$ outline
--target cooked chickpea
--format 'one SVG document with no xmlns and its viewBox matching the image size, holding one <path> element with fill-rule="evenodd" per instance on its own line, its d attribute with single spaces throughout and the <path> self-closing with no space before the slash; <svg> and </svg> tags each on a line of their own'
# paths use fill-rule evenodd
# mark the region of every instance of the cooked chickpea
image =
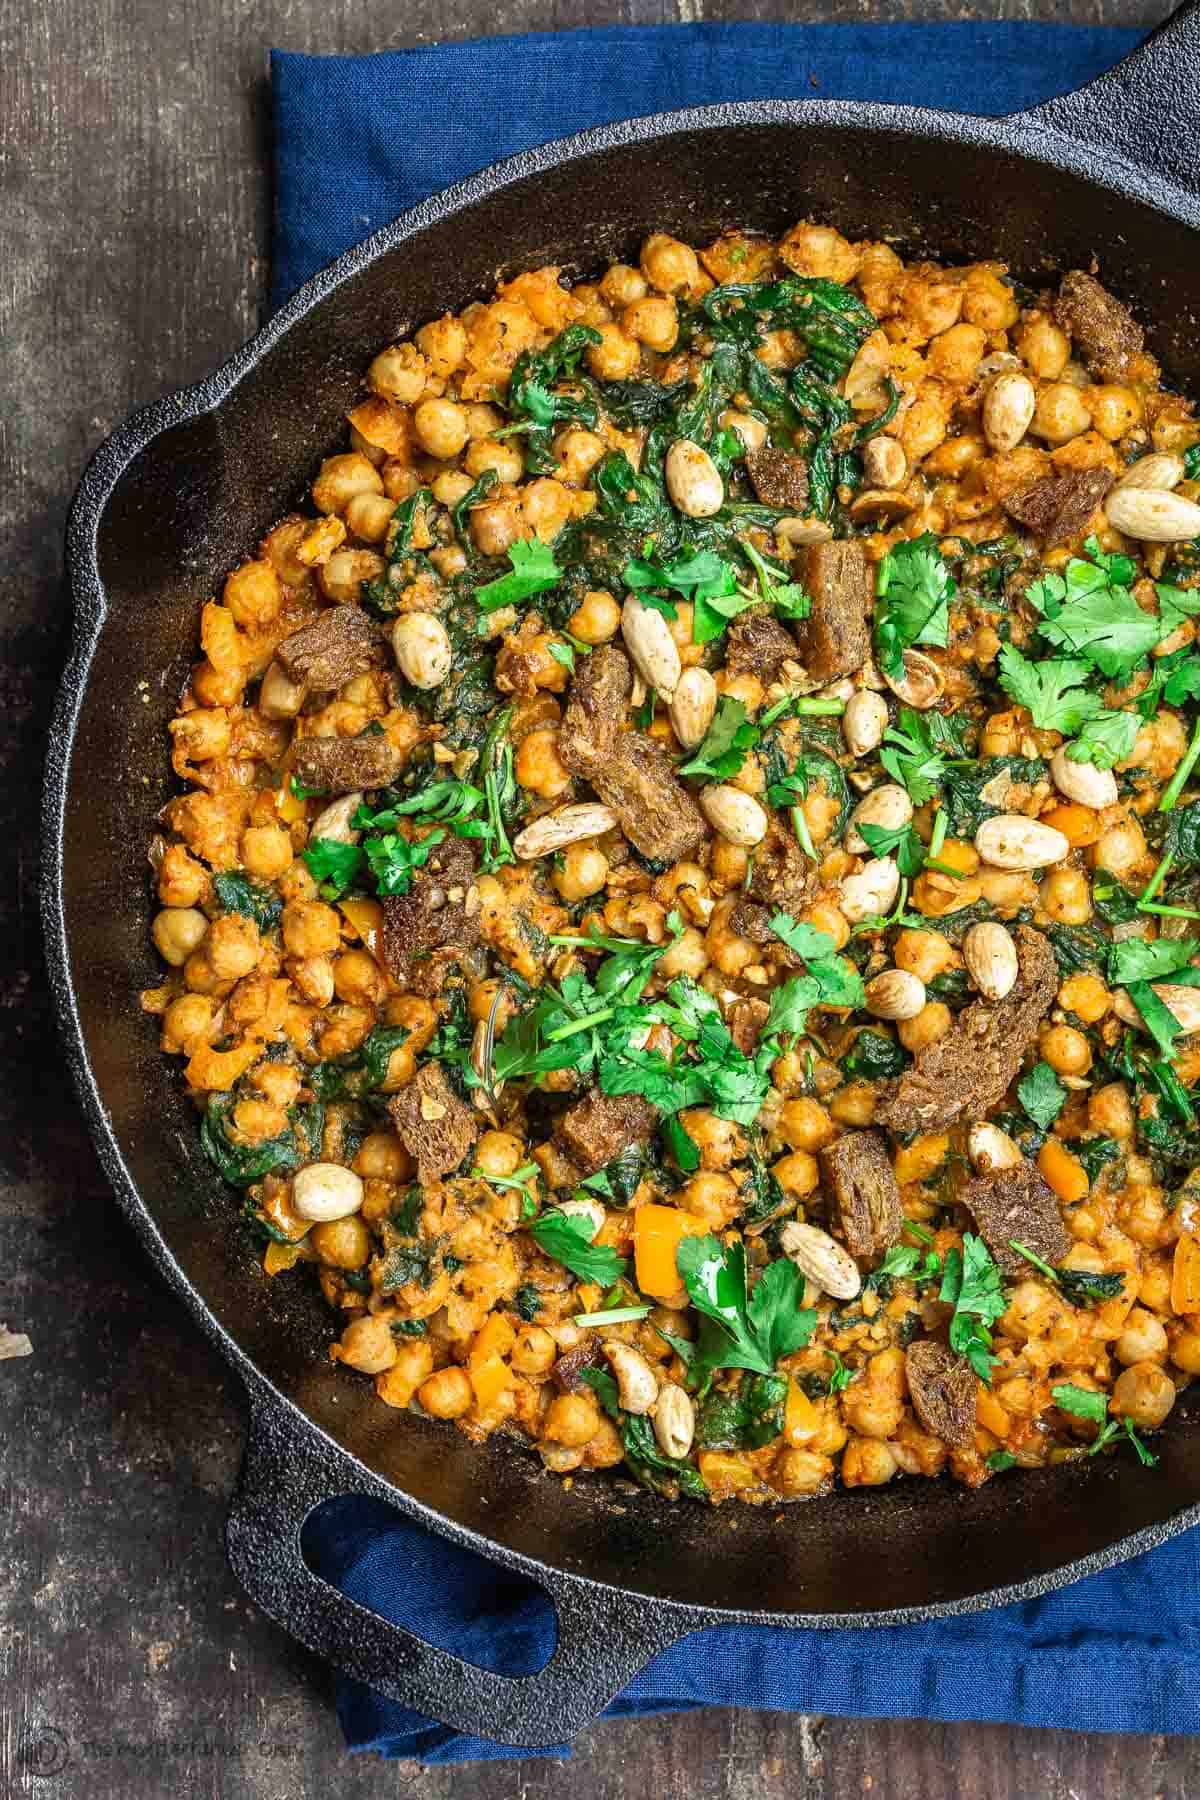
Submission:
<svg viewBox="0 0 1200 1800">
<path fill-rule="evenodd" d="M 1093 1130 L 1102 1135 L 1113 1137 L 1119 1140 L 1132 1137 L 1135 1126 L 1133 1106 L 1124 1082 L 1113 1082 L 1091 1092 L 1088 1099 L 1088 1123 Z"/>
<path fill-rule="evenodd" d="M 339 915 L 333 908 L 320 901 L 298 901 L 285 906 L 281 921 L 284 946 L 289 955 L 303 958 L 328 954 L 338 947 L 341 940 Z"/>
<path fill-rule="evenodd" d="M 537 1325 L 527 1325 L 517 1333 L 511 1354 L 511 1366 L 516 1372 L 526 1375 L 538 1375 L 546 1373 L 552 1366 L 558 1354 L 557 1347 L 549 1331 Z"/>
<path fill-rule="evenodd" d="M 716 1171 L 696 1173 L 678 1192 L 678 1204 L 684 1212 L 704 1221 L 711 1230 L 720 1231 L 741 1206 L 737 1184 L 728 1174 Z"/>
<path fill-rule="evenodd" d="M 616 308 L 623 308 L 642 298 L 647 293 L 647 282 L 641 271 L 625 264 L 612 264 L 600 281 L 600 291 L 607 303 Z"/>
<path fill-rule="evenodd" d="M 590 372 L 599 380 L 623 380 L 631 378 L 639 367 L 641 359 L 641 347 L 637 340 L 629 336 L 616 323 L 605 323 L 599 327 L 601 342 L 588 347 L 586 358 Z"/>
<path fill-rule="evenodd" d="M 371 1238 L 367 1227 L 356 1213 L 344 1217 L 325 1221 L 314 1225 L 308 1235 L 308 1241 L 322 1263 L 330 1267 L 353 1271 L 365 1266 L 371 1254 Z"/>
<path fill-rule="evenodd" d="M 835 228 L 802 220 L 787 232 L 779 247 L 780 256 L 796 273 L 809 277 L 822 278 L 844 283 L 850 282 L 858 271 L 861 259 L 861 247 L 852 244 Z"/>
<path fill-rule="evenodd" d="M 665 954 L 658 965 L 659 974 L 665 979 L 671 979 L 677 976 L 687 976 L 697 981 L 708 966 L 709 960 L 704 935 L 695 927 L 686 927 L 679 939 Z"/>
<path fill-rule="evenodd" d="M 336 959 L 333 966 L 334 986 L 338 998 L 350 1004 L 374 1006 L 383 998 L 385 987 L 384 978 L 374 957 L 362 949 L 349 949 Z"/>
<path fill-rule="evenodd" d="M 572 504 L 570 491 L 560 482 L 550 476 L 529 483 L 521 489 L 520 508 L 525 522 L 543 542 L 549 542 L 556 536 L 571 516 Z"/>
<path fill-rule="evenodd" d="M 1105 830 L 1093 849 L 1096 866 L 1120 878 L 1131 874 L 1146 855 L 1146 840 L 1137 819 L 1130 816 Z"/>
<path fill-rule="evenodd" d="M 707 1108 L 695 1107 L 685 1110 L 680 1116 L 681 1123 L 699 1150 L 702 1171 L 719 1171 L 728 1169 L 745 1154 L 745 1138 L 739 1127 L 732 1121 L 720 1118 Z"/>
<path fill-rule="evenodd" d="M 158 952 L 168 964 L 174 967 L 182 967 L 204 939 L 209 929 L 209 922 L 203 913 L 192 907 L 167 907 L 157 914 L 152 925 L 151 934 Z"/>
<path fill-rule="evenodd" d="M 1067 866 L 1060 866 L 1050 871 L 1043 879 L 1039 891 L 1042 906 L 1049 916 L 1058 923 L 1069 925 L 1084 924 L 1092 915 L 1092 902 L 1089 882 L 1083 871 Z"/>
<path fill-rule="evenodd" d="M 331 1348 L 332 1358 L 364 1373 L 375 1375 L 392 1367 L 397 1359 L 398 1349 L 387 1318 L 368 1315 L 352 1320 L 344 1329 L 339 1343 Z"/>
<path fill-rule="evenodd" d="M 555 441 L 555 451 L 559 459 L 559 478 L 569 486 L 576 487 L 583 485 L 591 471 L 605 454 L 606 446 L 603 439 L 596 433 L 580 427 L 572 427 L 561 434 Z"/>
<path fill-rule="evenodd" d="M 467 442 L 468 434 L 466 414 L 463 406 L 446 399 L 429 399 L 420 403 L 413 416 L 413 426 L 418 442 L 432 456 L 444 460 L 457 456 Z"/>
<path fill-rule="evenodd" d="M 1125 1369 L 1113 1386 L 1112 1405 L 1117 1415 L 1128 1418 L 1136 1428 L 1155 1429 L 1163 1423 L 1176 1403 L 1176 1389 L 1169 1375 L 1154 1362 L 1140 1361 Z"/>
<path fill-rule="evenodd" d="M 508 440 L 499 441 L 488 437 L 480 437 L 470 443 L 464 459 L 464 468 L 471 479 L 476 479 L 490 469 L 501 483 L 514 483 L 519 481 L 524 471 L 524 460 L 521 450 L 515 442 Z"/>
<path fill-rule="evenodd" d="M 1091 1049 L 1085 1034 L 1068 1024 L 1055 1024 L 1042 1031 L 1040 1042 L 1041 1057 L 1059 1075 L 1081 1076 L 1091 1067 L 1092 1056 Z"/>
<path fill-rule="evenodd" d="M 555 728 L 542 728 L 529 733 L 523 738 L 518 748 L 514 764 L 516 780 L 523 787 L 548 799 L 556 798 L 568 788 L 571 779 L 558 753 L 558 734 Z"/>
<path fill-rule="evenodd" d="M 557 1397 L 552 1401 L 541 1426 L 541 1438 L 572 1448 L 580 1448 L 592 1438 L 599 1424 L 599 1413 L 596 1403 L 590 1395 L 567 1393 Z"/>
<path fill-rule="evenodd" d="M 1120 385 L 1111 384 L 1094 387 L 1084 394 L 1085 404 L 1090 407 L 1092 427 L 1109 442 L 1115 442 L 1128 434 L 1141 422 L 1142 410 L 1137 394 L 1130 388 Z"/>
<path fill-rule="evenodd" d="M 553 878 L 554 886 L 562 898 L 570 904 L 602 891 L 608 879 L 609 863 L 603 852 L 592 843 L 579 843 L 568 847 L 564 854 L 561 868 L 556 870 Z"/>
<path fill-rule="evenodd" d="M 850 1437 L 843 1454 L 841 1473 L 843 1484 L 847 1487 L 882 1485 L 892 1479 L 896 1472 L 897 1464 L 891 1448 L 885 1443 L 866 1437 Z"/>
<path fill-rule="evenodd" d="M 1126 1316 L 1124 1328 L 1114 1347 L 1118 1360 L 1127 1366 L 1144 1361 L 1157 1362 L 1162 1360 L 1167 1350 L 1167 1333 L 1159 1319 L 1143 1307 L 1135 1306 Z"/>
<path fill-rule="evenodd" d="M 521 1140 L 513 1134 L 502 1130 L 489 1130 L 478 1139 L 474 1154 L 474 1163 L 485 1175 L 502 1177 L 511 1176 L 524 1160 L 524 1149 Z"/>
<path fill-rule="evenodd" d="M 393 1131 L 374 1131 L 358 1146 L 358 1154 L 354 1159 L 354 1173 L 369 1181 L 403 1181 L 412 1167 L 412 1159 Z"/>
<path fill-rule="evenodd" d="M 1059 1003 L 1065 1010 L 1072 1012 L 1086 1024 L 1096 1023 L 1111 1010 L 1111 996 L 1103 981 L 1096 975 L 1089 972 L 1084 972 L 1069 977 L 1060 987 L 1058 997 Z"/>
<path fill-rule="evenodd" d="M 441 318 L 422 327 L 415 335 L 415 342 L 418 349 L 428 360 L 434 374 L 444 380 L 457 371 L 465 360 L 467 344 L 466 332 L 462 323 L 447 313 Z"/>
<path fill-rule="evenodd" d="M 614 637 L 620 626 L 621 610 L 616 600 L 607 590 L 597 589 L 586 592 L 580 604 L 569 620 L 567 628 L 571 634 L 585 643 L 593 646 L 606 643 Z"/>
<path fill-rule="evenodd" d="M 248 873 L 260 880 L 273 881 L 292 864 L 293 850 L 289 834 L 282 827 L 268 825 L 248 828 L 242 835 L 241 850 L 243 864 Z"/>
<path fill-rule="evenodd" d="M 673 348 L 678 334 L 678 318 L 675 300 L 668 295 L 652 294 L 635 302 L 625 309 L 621 321 L 622 329 L 630 336 L 653 351 L 666 352 Z"/>
<path fill-rule="evenodd" d="M 772 1173 L 778 1181 L 784 1193 L 802 1198 L 815 1191 L 819 1182 L 819 1168 L 815 1158 L 809 1151 L 797 1150 L 775 1162 L 772 1166 Z"/>
<path fill-rule="evenodd" d="M 775 1133 L 793 1150 L 815 1151 L 830 1143 L 835 1134 L 831 1118 L 826 1108 L 813 1098 L 801 1096 L 787 1101 L 781 1110 Z"/>
<path fill-rule="evenodd" d="M 695 288 L 700 281 L 700 269 L 696 252 L 689 246 L 668 234 L 656 233 L 646 240 L 642 248 L 639 261 L 642 272 L 649 284 L 663 293 L 671 294 Z"/>
<path fill-rule="evenodd" d="M 218 918 L 210 927 L 205 944 L 205 957 L 218 980 L 238 980 L 252 972 L 258 963 L 261 952 L 261 943 L 258 928 L 254 919 L 231 913 Z"/>
<path fill-rule="evenodd" d="M 207 996 L 196 993 L 183 994 L 170 1004 L 163 1015 L 161 1039 L 161 1047 L 166 1054 L 191 1054 L 194 1049 L 207 1035 L 214 1015 L 214 1003 Z"/>
<path fill-rule="evenodd" d="M 434 1372 L 417 1389 L 417 1399 L 426 1412 L 438 1419 L 453 1419 L 465 1415 L 473 1405 L 474 1394 L 469 1377 L 464 1369 L 453 1365 Z"/>
<path fill-rule="evenodd" d="M 368 370 L 368 384 L 374 392 L 398 404 L 411 405 L 418 401 L 424 391 L 430 372 L 429 365 L 412 344 L 397 344 L 389 347 L 376 356 Z"/>
<path fill-rule="evenodd" d="M 1030 433 L 1055 446 L 1064 444 L 1088 430 L 1091 424 L 1091 417 L 1078 388 L 1069 382 L 1061 381 L 1048 384 L 1039 390 L 1034 415 L 1029 428 Z"/>
<path fill-rule="evenodd" d="M 987 345 L 987 335 L 979 325 L 974 323 L 960 322 L 934 338 L 927 350 L 927 363 L 930 374 L 955 384 L 966 384 L 972 380 Z"/>
<path fill-rule="evenodd" d="M 282 598 L 279 577 L 273 565 L 264 559 L 245 562 L 227 578 L 223 592 L 223 600 L 238 625 L 248 630 L 258 629 L 272 622 L 279 612 Z"/>
<path fill-rule="evenodd" d="M 864 1080 L 847 1084 L 834 1093 L 829 1102 L 830 1115 L 839 1123 L 849 1127 L 864 1127 L 872 1122 L 880 1095 L 872 1083 Z"/>
<path fill-rule="evenodd" d="M 897 1026 L 897 1035 L 905 1049 L 914 1054 L 937 1042 L 947 1034 L 954 1020 L 948 1008 L 942 1001 L 929 1001 L 912 1019 L 899 1022 Z"/>
<path fill-rule="evenodd" d="M 833 1464 L 828 1458 L 803 1448 L 785 1448 L 777 1454 L 772 1465 L 772 1483 L 781 1494 L 791 1497 L 811 1496 L 820 1492 L 831 1480 L 833 1473 Z"/>
<path fill-rule="evenodd" d="M 1192 1330 L 1183 1330 L 1174 1337 L 1171 1349 L 1171 1361 L 1186 1374 L 1194 1376 L 1200 1375 L 1200 1332 Z"/>
<path fill-rule="evenodd" d="M 363 492 L 379 494 L 384 490 L 380 473 L 366 457 L 357 451 L 328 457 L 322 464 L 312 490 L 313 501 L 319 512 L 328 515 L 340 514 L 355 495 Z"/>
<path fill-rule="evenodd" d="M 470 534 L 477 549 L 484 555 L 498 556 L 507 551 L 518 535 L 518 525 L 513 505 L 509 501 L 488 502 L 470 510 L 469 521 Z"/>
<path fill-rule="evenodd" d="M 947 939 L 940 932 L 906 929 L 899 931 L 895 942 L 893 954 L 896 967 L 914 975 L 927 984 L 939 976 L 960 966 L 961 958 Z"/>
</svg>

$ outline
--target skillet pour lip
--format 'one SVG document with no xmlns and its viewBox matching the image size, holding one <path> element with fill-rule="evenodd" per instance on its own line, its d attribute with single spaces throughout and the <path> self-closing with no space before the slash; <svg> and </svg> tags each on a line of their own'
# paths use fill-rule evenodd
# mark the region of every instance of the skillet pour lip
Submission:
<svg viewBox="0 0 1200 1800">
<path fill-rule="evenodd" d="M 602 126 L 514 156 L 428 200 L 374 234 L 307 282 L 257 335 L 209 378 L 135 414 L 100 447 L 84 475 L 68 523 L 68 553 L 75 609 L 75 639 L 54 710 L 43 806 L 42 906 L 51 986 L 64 1035 L 68 1064 L 103 1165 L 123 1208 L 161 1273 L 247 1384 L 257 1412 L 296 1452 L 355 1471 L 361 1491 L 377 1493 L 423 1525 L 536 1579 L 559 1599 L 571 1589 L 611 1596 L 673 1619 L 672 1639 L 699 1625 L 740 1621 L 788 1626 L 866 1627 L 956 1616 L 1038 1596 L 1157 1546 L 1200 1519 L 1200 1502 L 1049 1572 L 961 1598 L 877 1612 L 794 1612 L 689 1604 L 651 1592 L 586 1578 L 506 1547 L 415 1500 L 367 1467 L 266 1379 L 218 1320 L 169 1248 L 125 1161 L 87 1054 L 75 992 L 64 914 L 64 822 L 72 749 L 92 663 L 107 611 L 97 558 L 99 524 L 118 481 L 142 451 L 164 430 L 217 409 L 287 333 L 367 266 L 436 223 L 529 177 L 626 146 L 737 127 L 773 127 L 798 133 L 811 126 L 906 136 L 1003 152 L 1070 173 L 1168 213 L 1193 229 L 1200 227 L 1200 199 L 1131 161 L 1067 136 L 1038 117 L 996 121 L 907 107 L 804 101 L 743 103 L 680 111 Z"/>
</svg>

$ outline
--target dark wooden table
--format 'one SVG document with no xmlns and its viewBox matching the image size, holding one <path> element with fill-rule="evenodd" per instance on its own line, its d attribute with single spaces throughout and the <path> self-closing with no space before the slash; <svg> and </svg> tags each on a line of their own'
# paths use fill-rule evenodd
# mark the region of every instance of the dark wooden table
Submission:
<svg viewBox="0 0 1200 1800">
<path fill-rule="evenodd" d="M 569 1763 L 534 1760 L 434 1771 L 346 1758 L 333 1713 L 330 1674 L 246 1604 L 223 1558 L 221 1527 L 243 1440 L 241 1396 L 214 1353 L 156 1284 L 111 1200 L 63 1080 L 41 970 L 33 887 L 42 735 L 66 641 L 59 549 L 67 500 L 90 451 L 127 411 L 210 370 L 258 325 L 266 287 L 269 200 L 267 46 L 357 52 L 459 35 L 600 23 L 797 16 L 774 0 L 472 0 L 450 9 L 436 0 L 75 0 L 0 0 L 0 524 L 4 601 L 0 685 L 0 843 L 5 847 L 0 954 L 0 1319 L 33 1335 L 34 1357 L 0 1363 L 0 1794 L 74 1800 L 141 1800 L 166 1793 L 226 1800 L 310 1800 L 391 1792 L 546 1800 L 702 1799 L 833 1800 L 853 1796 L 1178 1800 L 1200 1789 L 1200 1749 L 1195 1742 L 728 1712 L 592 1728 Z M 982 9 L 948 0 L 818 0 L 812 17 L 963 17 L 975 12 L 1128 24 L 1157 22 L 1165 0 L 1015 0 Z"/>
</svg>

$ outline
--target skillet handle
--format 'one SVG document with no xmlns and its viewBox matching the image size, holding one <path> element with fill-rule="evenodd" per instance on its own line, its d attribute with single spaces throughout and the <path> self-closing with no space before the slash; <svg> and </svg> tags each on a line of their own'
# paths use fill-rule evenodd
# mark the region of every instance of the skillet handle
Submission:
<svg viewBox="0 0 1200 1800">
<path fill-rule="evenodd" d="M 396 1492 L 326 1438 L 316 1449 L 312 1429 L 298 1424 L 289 1405 L 250 1384 L 250 1415 L 246 1451 L 226 1525 L 227 1553 L 236 1576 L 260 1609 L 333 1666 L 399 1702 L 461 1731 L 517 1747 L 534 1748 L 569 1742 L 659 1652 L 698 1624 L 689 1609 L 656 1603 L 556 1571 L 539 1568 L 534 1579 L 551 1595 L 557 1615 L 557 1644 L 549 1661 L 535 1674 L 513 1679 L 476 1667 L 354 1602 L 307 1567 L 301 1548 L 301 1528 L 311 1511 L 325 1500 L 347 1494 L 365 1494 L 397 1504 Z M 417 1522 L 437 1529 L 437 1523 L 420 1514 Z"/>
<path fill-rule="evenodd" d="M 1011 122 L 1040 132 L 1049 131 L 1089 144 L 1142 170 L 1151 169 L 1181 189 L 1196 189 L 1195 146 L 1200 127 L 1200 0 L 1188 0 L 1140 46 L 1109 71 L 1080 89 L 1013 116 Z"/>
</svg>

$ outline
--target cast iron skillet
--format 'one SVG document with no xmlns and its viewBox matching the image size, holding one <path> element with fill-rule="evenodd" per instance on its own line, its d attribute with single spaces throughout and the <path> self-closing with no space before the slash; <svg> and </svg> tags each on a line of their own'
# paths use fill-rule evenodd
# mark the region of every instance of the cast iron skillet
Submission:
<svg viewBox="0 0 1200 1800">
<path fill-rule="evenodd" d="M 951 259 L 1000 257 L 1031 280 L 1102 257 L 1104 277 L 1150 327 L 1150 342 L 1176 382 L 1200 388 L 1198 196 L 1187 190 L 1200 111 L 1200 14 L 1189 8 L 1122 66 L 1082 92 L 1001 122 L 897 107 L 806 101 L 722 106 L 615 124 L 513 158 L 416 208 L 315 278 L 217 375 L 138 414 L 101 447 L 82 482 L 68 528 L 76 639 L 55 714 L 45 796 L 44 909 L 51 980 L 81 1101 L 118 1198 L 162 1274 L 247 1384 L 249 1444 L 227 1531 L 232 1566 L 263 1609 L 340 1668 L 446 1723 L 519 1746 L 569 1739 L 658 1651 L 692 1630 L 721 1621 L 859 1626 L 939 1617 L 1030 1597 L 1148 1548 L 1200 1519 L 1200 1424 L 1177 1420 L 1153 1473 L 1122 1456 L 1085 1469 L 995 1481 L 978 1493 L 924 1481 L 835 1496 L 801 1510 L 675 1507 L 589 1477 L 566 1493 L 525 1454 L 392 1412 L 327 1361 L 328 1311 L 299 1281 L 264 1281 L 231 1197 L 202 1158 L 176 1065 L 161 1057 L 135 992 L 156 976 L 140 897 L 144 849 L 168 790 L 164 731 L 193 654 L 198 605 L 271 523 L 301 498 L 376 349 L 427 317 L 486 295 L 499 272 L 552 263 L 595 271 L 657 229 L 702 242 L 733 220 L 775 233 L 805 215 Z M 351 1491 L 380 1497 L 425 1526 L 539 1582 L 558 1610 L 558 1649 L 541 1672 L 516 1681 L 472 1667 L 347 1601 L 305 1566 L 299 1532 L 314 1505 Z"/>
</svg>

